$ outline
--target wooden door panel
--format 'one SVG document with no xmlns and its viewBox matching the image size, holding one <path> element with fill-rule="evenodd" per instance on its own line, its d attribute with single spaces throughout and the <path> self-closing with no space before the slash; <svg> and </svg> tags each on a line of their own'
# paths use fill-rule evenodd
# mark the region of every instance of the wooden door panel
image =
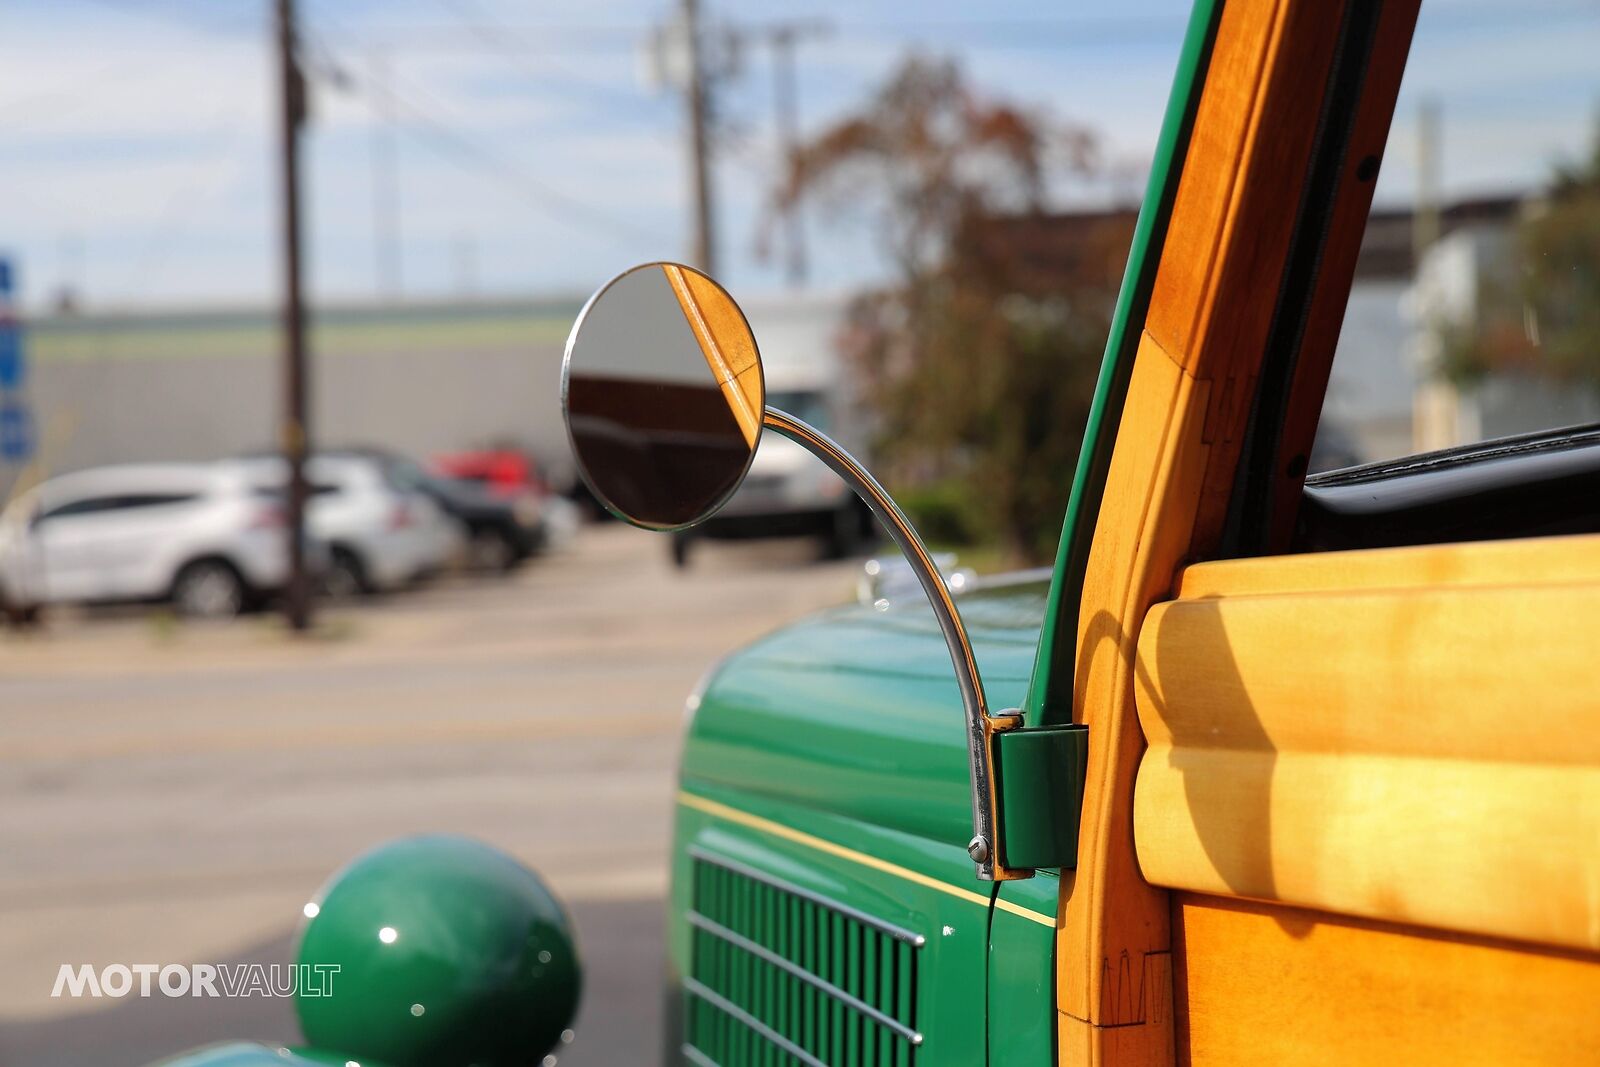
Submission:
<svg viewBox="0 0 1600 1067">
<path fill-rule="evenodd" d="M 1172 911 L 1179 1056 L 1197 1062 L 1577 1062 L 1576 1050 L 1600 1050 L 1600 817 L 1600 629 L 1600 537 L 1587 536 L 1205 563 L 1183 572 L 1179 599 L 1153 606 L 1138 634 L 1136 708 L 1148 744 L 1136 778 L 1133 833 L 1141 872 L 1152 884 L 1177 890 Z"/>
<path fill-rule="evenodd" d="M 1192 564 L 1180 571 L 1175 586 L 1177 600 L 1260 594 L 1389 589 L 1462 588 L 1503 584 L 1509 580 L 1523 586 L 1600 581 L 1600 538 L 1589 536 L 1564 536 L 1511 540 L 1475 542 L 1301 554 Z"/>
<path fill-rule="evenodd" d="M 1236 1066 L 1297 1064 L 1499 1067 L 1532 1063 L 1569 1065 L 1595 1062 L 1600 1039 L 1600 967 L 1587 955 L 1340 917 L 1305 910 L 1177 892 L 1173 896 L 1178 1061 L 1183 1064 Z"/>
</svg>

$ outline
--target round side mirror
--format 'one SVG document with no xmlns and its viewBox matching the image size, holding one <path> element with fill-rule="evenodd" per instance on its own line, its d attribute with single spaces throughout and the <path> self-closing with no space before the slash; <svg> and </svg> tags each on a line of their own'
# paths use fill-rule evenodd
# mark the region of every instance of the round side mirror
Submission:
<svg viewBox="0 0 1600 1067">
<path fill-rule="evenodd" d="M 613 279 L 587 302 L 569 336 L 562 371 L 563 413 L 580 475 L 609 511 L 635 526 L 661 531 L 693 526 L 711 516 L 733 495 L 749 469 L 762 428 L 766 394 L 755 336 L 737 305 L 719 284 L 690 266 L 654 262 L 634 268 Z"/>
<path fill-rule="evenodd" d="M 562 372 L 563 413 L 580 475 L 604 506 L 621 519 L 649 530 L 668 531 L 695 525 L 717 513 L 747 475 L 764 426 L 809 450 L 843 479 L 871 509 L 900 548 L 931 603 L 950 650 L 966 717 L 973 809 L 973 837 L 968 847 L 979 878 L 1002 880 L 1031 873 L 1006 866 L 997 827 L 998 797 L 994 782 L 994 737 L 1021 726 L 1020 714 L 989 715 L 971 643 L 950 591 L 925 545 L 886 491 L 850 454 L 820 430 L 781 410 L 767 408 L 762 368 L 752 331 L 736 303 L 714 280 L 691 267 L 656 262 L 631 269 L 609 282 L 583 307 L 569 337 Z"/>
</svg>

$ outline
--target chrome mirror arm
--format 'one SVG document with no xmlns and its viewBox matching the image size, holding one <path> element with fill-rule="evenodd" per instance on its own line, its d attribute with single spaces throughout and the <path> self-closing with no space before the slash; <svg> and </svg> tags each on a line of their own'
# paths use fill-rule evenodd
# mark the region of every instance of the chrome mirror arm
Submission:
<svg viewBox="0 0 1600 1067">
<path fill-rule="evenodd" d="M 970 772 L 973 837 L 967 848 L 981 880 L 1006 880 L 1030 876 L 1032 870 L 1015 870 L 999 864 L 997 817 L 998 803 L 994 773 L 995 735 L 1023 724 L 1020 712 L 990 715 L 971 643 L 956 604 L 928 550 L 897 504 L 864 467 L 827 435 L 791 415 L 769 406 L 763 412 L 763 425 L 799 444 L 823 461 L 869 506 L 906 558 L 929 599 L 951 655 L 964 708 Z"/>
</svg>

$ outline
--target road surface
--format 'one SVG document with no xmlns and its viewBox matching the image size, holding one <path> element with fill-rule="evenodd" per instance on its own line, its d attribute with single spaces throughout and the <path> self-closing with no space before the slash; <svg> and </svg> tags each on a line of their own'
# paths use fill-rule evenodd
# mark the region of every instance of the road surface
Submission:
<svg viewBox="0 0 1600 1067">
<path fill-rule="evenodd" d="M 684 695 L 721 653 L 806 612 L 850 597 L 856 564 L 815 564 L 806 545 L 705 546 L 686 576 L 670 570 L 660 538 L 613 524 L 589 529 L 568 553 L 536 561 L 513 578 L 452 578 L 418 591 L 328 612 L 319 636 L 293 641 L 268 617 L 211 628 L 179 627 L 142 614 L 58 618 L 43 635 L 0 637 L 0 1067 L 134 1065 L 210 1040 L 246 1037 L 289 1044 L 299 1039 L 289 1000 L 51 999 L 60 964 L 287 962 L 302 905 L 328 875 L 364 849 L 401 835 L 433 831 L 464 832 L 505 849 L 544 872 L 574 913 L 589 976 L 575 1042 L 560 1058 L 569 1067 L 649 1063 L 656 1057 L 668 827 Z"/>
</svg>

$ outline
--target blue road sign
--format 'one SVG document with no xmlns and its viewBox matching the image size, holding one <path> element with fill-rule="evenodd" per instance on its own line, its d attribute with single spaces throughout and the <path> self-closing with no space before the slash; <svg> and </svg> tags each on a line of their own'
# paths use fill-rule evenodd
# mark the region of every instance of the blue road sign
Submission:
<svg viewBox="0 0 1600 1067">
<path fill-rule="evenodd" d="M 0 389 L 10 390 L 20 388 L 24 378 L 24 367 L 21 329 L 17 323 L 0 318 Z"/>
<path fill-rule="evenodd" d="M 0 460 L 11 462 L 22 462 L 32 457 L 36 445 L 33 419 L 30 410 L 19 401 L 12 399 L 0 400 Z"/>
<path fill-rule="evenodd" d="M 13 274 L 10 260 L 0 256 L 0 389 L 17 389 L 22 385 L 24 374 L 23 346 L 20 325 L 16 322 L 11 304 L 13 296 Z"/>
</svg>

